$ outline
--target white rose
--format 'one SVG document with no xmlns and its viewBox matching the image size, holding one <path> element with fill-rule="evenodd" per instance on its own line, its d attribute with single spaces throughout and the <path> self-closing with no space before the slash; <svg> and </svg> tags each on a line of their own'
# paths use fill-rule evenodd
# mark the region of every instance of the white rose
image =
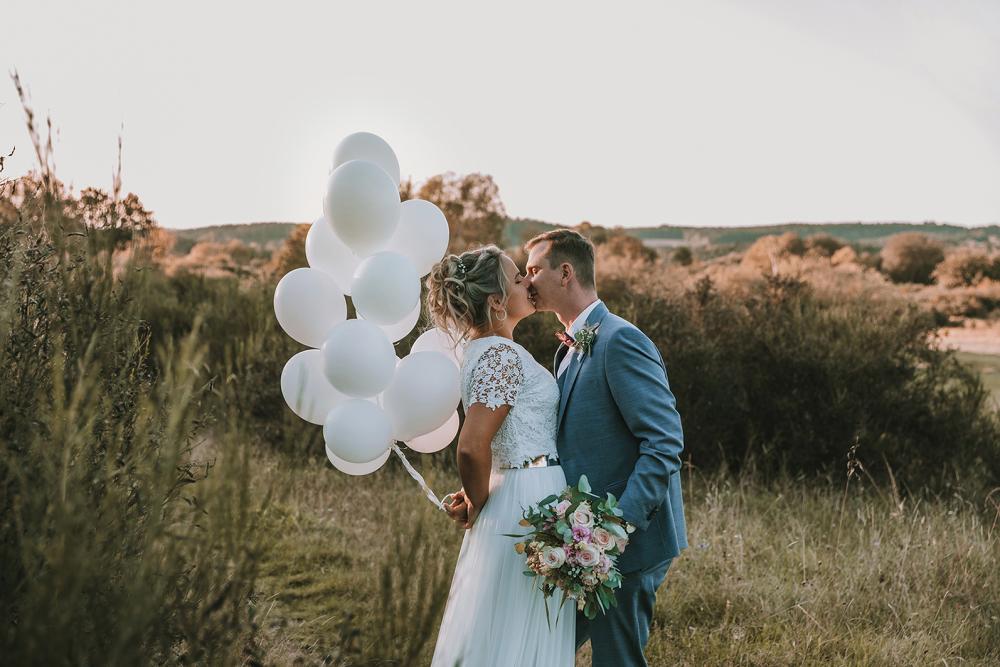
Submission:
<svg viewBox="0 0 1000 667">
<path fill-rule="evenodd" d="M 584 567 L 591 567 L 595 565 L 599 562 L 601 555 L 600 549 L 588 543 L 582 543 L 577 546 L 577 560 L 578 564 Z"/>
<path fill-rule="evenodd" d="M 586 502 L 583 502 L 578 505 L 577 509 L 573 512 L 572 519 L 575 525 L 589 528 L 593 525 L 594 519 L 593 515 L 589 506 Z"/>
<path fill-rule="evenodd" d="M 541 553 L 541 560 L 544 565 L 552 569 L 557 569 L 565 563 L 566 559 L 566 551 L 561 547 L 546 547 Z"/>
<path fill-rule="evenodd" d="M 586 586 L 590 587 L 594 586 L 598 583 L 598 579 L 597 575 L 592 572 L 585 572 L 581 578 L 581 582 Z"/>
<path fill-rule="evenodd" d="M 604 551 L 608 550 L 614 543 L 611 533 L 602 527 L 598 527 L 593 530 L 591 536 L 591 542 Z"/>
</svg>

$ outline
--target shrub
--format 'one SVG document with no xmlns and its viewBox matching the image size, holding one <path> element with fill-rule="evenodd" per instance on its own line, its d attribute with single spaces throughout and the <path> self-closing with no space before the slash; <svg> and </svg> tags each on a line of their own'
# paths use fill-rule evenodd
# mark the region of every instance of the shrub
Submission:
<svg viewBox="0 0 1000 667">
<path fill-rule="evenodd" d="M 812 235 L 805 240 L 806 251 L 812 254 L 823 257 L 831 257 L 841 249 L 845 245 L 829 234 L 821 233 Z"/>
<path fill-rule="evenodd" d="M 742 259 L 742 264 L 762 271 L 775 272 L 778 262 L 791 256 L 801 256 L 805 253 L 806 247 L 801 238 L 793 232 L 788 232 L 779 236 L 772 235 L 758 238 L 747 250 Z"/>
<path fill-rule="evenodd" d="M 881 269 L 893 282 L 931 284 L 934 269 L 944 258 L 943 245 L 939 242 L 931 239 L 926 235 L 914 232 L 909 232 L 891 236 L 881 251 Z"/>
<path fill-rule="evenodd" d="M 690 266 L 693 261 L 693 254 L 689 247 L 685 246 L 680 246 L 672 253 L 672 260 L 673 262 L 682 266 Z"/>
<path fill-rule="evenodd" d="M 247 604 L 256 574 L 255 511 L 260 502 L 250 496 L 247 449 L 242 448 L 240 423 L 234 415 L 227 417 L 219 441 L 205 442 L 205 428 L 220 416 L 208 408 L 232 396 L 207 367 L 196 324 L 181 346 L 152 344 L 150 324 L 139 316 L 141 305 L 155 298 L 146 282 L 149 272 L 137 260 L 116 279 L 112 255 L 101 250 L 100 236 L 85 228 L 76 235 L 61 234 L 62 204 L 44 190 L 38 194 L 41 226 L 18 221 L 0 227 L 0 367 L 6 388 L 0 395 L 0 438 L 5 444 L 0 466 L 0 614 L 7 620 L 0 634 L 0 652 L 10 664 L 127 664 L 179 662 L 235 662 L 252 643 L 255 627 Z"/>
<path fill-rule="evenodd" d="M 949 253 L 935 268 L 933 274 L 935 281 L 946 287 L 976 286 L 985 278 L 1000 279 L 1000 274 L 994 274 L 994 264 L 1000 265 L 1000 257 L 993 262 L 985 252 L 962 248 Z"/>
<path fill-rule="evenodd" d="M 739 294 L 719 291 L 709 278 L 686 289 L 650 271 L 599 277 L 602 298 L 612 310 L 640 326 L 658 346 L 668 366 L 668 374 L 684 424 L 687 457 L 696 465 L 710 470 L 721 463 L 739 469 L 751 460 L 763 471 L 821 474 L 841 467 L 851 443 L 859 442 L 858 455 L 869 470 L 886 472 L 886 463 L 908 484 L 939 487 L 954 478 L 1000 480 L 1000 422 L 977 375 L 960 364 L 952 353 L 936 349 L 931 338 L 935 325 L 932 317 L 911 305 L 873 297 L 863 300 L 818 295 L 805 283 L 781 276 L 769 277 L 757 286 L 745 285 Z M 548 328 L 529 319 L 516 334 L 547 368 L 555 345 Z"/>
</svg>

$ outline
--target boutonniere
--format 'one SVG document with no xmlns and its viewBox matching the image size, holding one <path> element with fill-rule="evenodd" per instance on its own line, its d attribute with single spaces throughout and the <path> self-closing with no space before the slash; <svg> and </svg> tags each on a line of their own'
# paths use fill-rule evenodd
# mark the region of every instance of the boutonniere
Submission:
<svg viewBox="0 0 1000 667">
<path fill-rule="evenodd" d="M 590 353 L 594 342 L 596 338 L 600 323 L 582 327 L 575 337 L 572 348 L 576 350 L 580 356 Z"/>
</svg>

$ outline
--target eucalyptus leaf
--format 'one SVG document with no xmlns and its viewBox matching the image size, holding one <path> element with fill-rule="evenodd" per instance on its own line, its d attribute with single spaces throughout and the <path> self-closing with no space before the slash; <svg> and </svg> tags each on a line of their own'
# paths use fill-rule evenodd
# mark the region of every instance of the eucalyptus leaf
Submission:
<svg viewBox="0 0 1000 667">
<path fill-rule="evenodd" d="M 602 527 L 606 529 L 608 532 L 617 537 L 623 538 L 627 538 L 627 534 L 625 530 L 616 522 L 609 521 L 602 523 Z"/>
</svg>

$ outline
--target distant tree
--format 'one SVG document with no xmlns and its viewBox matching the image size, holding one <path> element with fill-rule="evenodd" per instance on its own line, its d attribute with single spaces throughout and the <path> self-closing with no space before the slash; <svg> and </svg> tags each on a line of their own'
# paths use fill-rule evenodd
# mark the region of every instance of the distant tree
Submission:
<svg viewBox="0 0 1000 667">
<path fill-rule="evenodd" d="M 946 287 L 976 286 L 984 279 L 993 277 L 993 267 L 994 261 L 983 251 L 961 248 L 950 253 L 934 268 L 933 277 L 938 283 Z"/>
<path fill-rule="evenodd" d="M 776 273 L 779 261 L 790 256 L 800 256 L 804 254 L 806 249 L 805 244 L 799 236 L 791 231 L 779 236 L 773 235 L 763 236 L 757 239 L 746 251 L 741 261 L 744 266 L 750 266 L 760 270 Z"/>
<path fill-rule="evenodd" d="M 401 201 L 407 201 L 415 198 L 414 191 L 415 193 L 415 187 L 412 178 L 407 177 L 407 179 L 401 181 L 399 185 L 399 192 Z"/>
<path fill-rule="evenodd" d="M 823 257 L 832 257 L 844 244 L 840 241 L 827 233 L 819 233 L 808 237 L 805 241 L 806 252 Z"/>
<path fill-rule="evenodd" d="M 607 240 L 602 246 L 608 255 L 622 257 L 630 260 L 644 262 L 654 262 L 657 258 L 657 254 L 655 250 L 645 245 L 642 240 L 622 232 L 620 233 L 612 233 Z"/>
<path fill-rule="evenodd" d="M 882 264 L 881 269 L 893 282 L 931 284 L 933 280 L 932 276 L 935 268 L 944 259 L 943 244 L 920 233 L 910 232 L 895 235 L 889 238 L 881 252 Z"/>
<path fill-rule="evenodd" d="M 434 203 L 443 211 L 449 223 L 450 237 L 448 252 L 456 253 L 487 244 L 503 245 L 503 233 L 507 215 L 499 193 L 499 189 L 491 176 L 477 173 L 459 175 L 450 172 L 431 177 L 418 188 L 414 196 Z"/>
<path fill-rule="evenodd" d="M 682 266 L 690 266 L 693 261 L 693 255 L 689 247 L 685 246 L 677 247 L 672 256 L 672 260 L 673 262 Z"/>
<path fill-rule="evenodd" d="M 608 241 L 608 229 L 602 226 L 593 224 L 588 221 L 583 221 L 573 228 L 581 234 L 589 239 L 594 245 L 600 245 Z"/>
<path fill-rule="evenodd" d="M 8 223 L 19 218 L 35 227 L 43 225 L 43 205 L 48 207 L 47 217 L 50 222 L 55 220 L 62 232 L 75 232 L 94 233 L 118 249 L 125 247 L 134 237 L 147 235 L 157 227 L 155 217 L 143 204 L 137 195 L 130 193 L 117 201 L 105 191 L 97 188 L 85 188 L 77 195 L 69 192 L 61 182 L 53 178 L 48 183 L 36 170 L 0 186 L 0 223 Z M 47 186 L 50 192 L 50 197 L 40 197 L 36 194 L 43 191 Z"/>
<path fill-rule="evenodd" d="M 306 223 L 296 226 L 286 239 L 282 247 L 274 253 L 266 269 L 269 274 L 276 279 L 280 279 L 283 275 L 296 268 L 309 267 L 305 252 L 305 239 L 312 224 Z"/>
<path fill-rule="evenodd" d="M 12 148 L 9 154 L 4 154 L 0 153 L 0 173 L 4 172 L 6 159 L 13 157 L 15 150 L 16 149 Z M 2 185 L 8 181 L 0 175 L 0 185 Z"/>
<path fill-rule="evenodd" d="M 37 171 L 33 170 L 20 177 L 6 182 L 0 185 L 0 222 L 10 223 L 19 219 L 36 229 L 42 226 L 46 208 L 50 220 L 56 220 L 63 231 L 78 231 L 79 224 L 70 214 L 72 207 L 71 196 L 61 181 L 53 177 L 48 181 Z M 43 196 L 47 189 L 49 196 Z"/>
<path fill-rule="evenodd" d="M 836 266 L 841 265 L 858 263 L 858 254 L 850 245 L 844 245 L 831 255 L 831 263 Z"/>
<path fill-rule="evenodd" d="M 135 235 L 146 235 L 157 226 L 152 213 L 145 208 L 136 194 L 130 193 L 117 202 L 108 192 L 95 188 L 85 188 L 76 199 L 71 200 L 69 214 L 87 228 L 101 232 L 112 238 L 116 247 L 124 247 Z"/>
</svg>

